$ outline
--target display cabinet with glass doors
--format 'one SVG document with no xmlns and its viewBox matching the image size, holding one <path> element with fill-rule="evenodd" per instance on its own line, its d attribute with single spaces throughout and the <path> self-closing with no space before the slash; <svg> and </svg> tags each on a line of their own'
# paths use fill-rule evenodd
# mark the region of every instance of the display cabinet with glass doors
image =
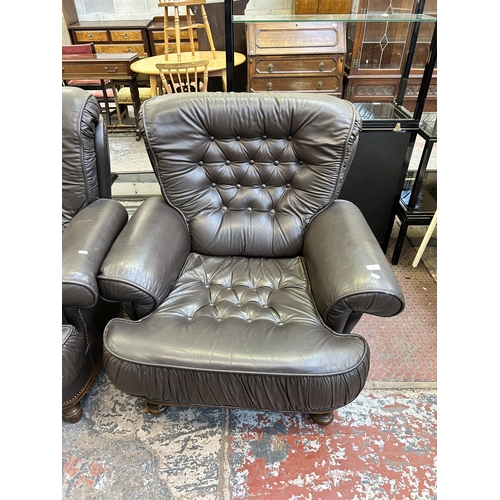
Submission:
<svg viewBox="0 0 500 500">
<path fill-rule="evenodd" d="M 349 22 L 347 29 L 347 52 L 345 62 L 344 98 L 354 102 L 393 102 L 399 91 L 401 80 L 413 33 L 413 22 L 388 22 L 380 21 L 367 23 Z M 413 56 L 410 74 L 406 85 L 404 101 L 406 109 L 413 110 L 419 93 L 420 83 L 429 53 L 429 48 L 434 26 L 428 23 L 420 23 L 416 42 L 413 46 Z M 398 14 L 415 14 L 419 5 L 419 0 L 351 0 L 351 13 L 366 14 L 376 14 L 389 17 Z M 433 78 L 428 88 L 426 102 L 426 111 L 435 111 L 437 96 L 437 70 L 434 70 Z M 422 13 L 435 16 L 437 12 L 437 0 L 426 0 Z"/>
</svg>

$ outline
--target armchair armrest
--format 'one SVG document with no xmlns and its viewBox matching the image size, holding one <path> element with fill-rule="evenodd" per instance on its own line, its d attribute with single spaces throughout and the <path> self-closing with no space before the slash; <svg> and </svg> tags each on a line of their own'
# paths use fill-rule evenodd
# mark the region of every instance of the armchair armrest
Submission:
<svg viewBox="0 0 500 500">
<path fill-rule="evenodd" d="M 91 307 L 96 304 L 99 296 L 96 278 L 101 264 L 116 238 L 127 222 L 128 216 L 125 208 L 119 203 L 114 200 L 106 199 L 99 199 L 87 206 L 75 215 L 62 234 L 62 307 Z"/>
<path fill-rule="evenodd" d="M 303 253 L 317 307 L 325 323 L 338 333 L 349 333 L 364 313 L 387 317 L 399 314 L 404 308 L 404 296 L 395 276 L 380 246 L 359 209 L 347 200 L 336 200 L 332 205 L 313 220 L 305 236 Z"/>
<path fill-rule="evenodd" d="M 146 199 L 139 207 L 117 239 L 103 263 L 98 278 L 99 291 L 106 300 L 121 302 L 126 313 L 133 319 L 144 317 L 157 307 L 169 293 L 183 266 L 190 251 L 190 238 L 187 225 L 182 215 L 164 201 L 162 197 L 157 196 Z"/>
</svg>

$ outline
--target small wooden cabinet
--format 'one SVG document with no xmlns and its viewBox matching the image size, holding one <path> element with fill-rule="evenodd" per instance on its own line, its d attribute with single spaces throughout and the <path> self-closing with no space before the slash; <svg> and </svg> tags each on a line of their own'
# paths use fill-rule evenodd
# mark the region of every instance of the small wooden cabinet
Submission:
<svg viewBox="0 0 500 500">
<path fill-rule="evenodd" d="M 138 53 L 140 57 L 146 57 L 151 54 L 148 37 L 147 28 L 151 21 L 150 19 L 142 21 L 95 21 L 77 22 L 67 27 L 70 33 L 74 44 L 80 44 L 92 42 L 94 43 L 96 53 Z"/>
<path fill-rule="evenodd" d="M 149 44 L 151 48 L 151 55 L 153 56 L 165 54 L 164 18 L 162 17 L 154 17 L 147 29 L 148 32 Z M 187 30 L 183 30 L 181 33 L 181 52 L 190 52 L 190 44 L 189 35 Z M 170 45 L 168 48 L 169 53 L 175 52 L 175 34 L 170 31 L 169 36 Z M 199 49 L 196 30 L 194 30 L 195 46 L 195 50 L 198 51 Z M 181 25 L 186 25 L 186 16 L 179 16 Z"/>
<path fill-rule="evenodd" d="M 277 91 L 321 92 L 341 96 L 344 58 L 346 49 L 344 24 L 337 22 L 271 22 L 259 23 L 246 23 L 248 73 L 247 80 L 247 88 L 248 92 Z"/>
</svg>

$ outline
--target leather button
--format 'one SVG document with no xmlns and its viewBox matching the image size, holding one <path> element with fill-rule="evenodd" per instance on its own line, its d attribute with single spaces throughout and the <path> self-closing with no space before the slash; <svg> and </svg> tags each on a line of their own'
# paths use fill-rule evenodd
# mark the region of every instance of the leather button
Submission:
<svg viewBox="0 0 500 500">
<path fill-rule="evenodd" d="M 203 166 L 204 162 L 203 164 L 203 161 L 199 161 L 198 164 L 199 166 Z"/>
<path fill-rule="evenodd" d="M 230 163 L 230 160 L 226 160 L 225 163 L 226 165 L 230 165 L 231 161 Z"/>
<path fill-rule="evenodd" d="M 251 165 L 252 165 L 256 162 L 254 160 L 250 160 L 249 163 Z"/>
<path fill-rule="evenodd" d="M 267 188 L 266 187 L 266 184 L 262 184 L 261 187 L 263 189 Z"/>
<path fill-rule="evenodd" d="M 272 215 L 275 215 L 275 210 L 273 209 L 271 209 L 269 213 Z"/>
<path fill-rule="evenodd" d="M 251 323 L 252 321 L 251 317 L 250 319 L 249 317 L 246 321 L 247 323 Z"/>
<path fill-rule="evenodd" d="M 305 163 L 302 161 L 297 162 L 300 164 L 298 165 L 302 165 Z"/>
<path fill-rule="evenodd" d="M 275 160 L 274 163 L 274 165 L 279 165 L 279 161 L 277 160 Z"/>
<path fill-rule="evenodd" d="M 249 206 L 246 210 L 247 212 L 251 212 L 252 210 L 251 206 L 250 208 Z"/>
<path fill-rule="evenodd" d="M 216 183 L 212 183 L 211 186 L 215 188 L 216 187 Z"/>
<path fill-rule="evenodd" d="M 215 140 L 214 136 L 210 136 L 209 139 L 210 141 L 214 141 Z"/>
<path fill-rule="evenodd" d="M 221 320 L 221 318 L 217 317 L 216 320 L 218 322 L 222 321 Z"/>
<path fill-rule="evenodd" d="M 236 186 L 237 189 L 240 189 L 241 187 L 240 183 L 239 185 L 238 183 Z"/>
<path fill-rule="evenodd" d="M 286 185 L 286 188 L 290 188 L 290 184 L 288 182 Z"/>
<path fill-rule="evenodd" d="M 292 136 L 288 136 L 287 139 L 289 141 L 293 140 L 292 139 Z"/>
<path fill-rule="evenodd" d="M 282 326 L 283 325 L 283 321 L 282 323 L 281 321 L 277 323 L 278 326 Z"/>
<path fill-rule="evenodd" d="M 227 207 L 224 206 L 220 209 L 224 212 L 228 211 L 227 210 Z"/>
<path fill-rule="evenodd" d="M 240 141 L 241 139 L 241 137 L 240 136 L 236 136 L 235 140 L 236 138 L 236 141 Z"/>
<path fill-rule="evenodd" d="M 265 136 L 264 134 L 262 137 L 262 140 L 266 140 L 267 138 L 266 134 Z"/>
</svg>

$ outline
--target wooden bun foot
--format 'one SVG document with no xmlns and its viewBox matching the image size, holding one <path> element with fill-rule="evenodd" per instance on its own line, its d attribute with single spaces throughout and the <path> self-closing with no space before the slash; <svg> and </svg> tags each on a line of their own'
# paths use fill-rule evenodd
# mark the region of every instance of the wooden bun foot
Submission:
<svg viewBox="0 0 500 500">
<path fill-rule="evenodd" d="M 334 417 L 333 413 L 333 409 L 332 411 L 319 413 L 311 413 L 309 414 L 311 418 L 316 424 L 324 426 L 328 425 L 332 422 Z"/>
<path fill-rule="evenodd" d="M 155 402 L 147 401 L 146 405 L 147 411 L 151 414 L 156 416 L 161 414 L 165 412 L 167 410 L 168 406 L 160 403 Z"/>
<path fill-rule="evenodd" d="M 62 412 L 62 416 L 65 421 L 72 423 L 76 423 L 82 418 L 83 414 L 81 403 L 79 401 L 71 406 L 67 408 L 63 408 Z"/>
</svg>

